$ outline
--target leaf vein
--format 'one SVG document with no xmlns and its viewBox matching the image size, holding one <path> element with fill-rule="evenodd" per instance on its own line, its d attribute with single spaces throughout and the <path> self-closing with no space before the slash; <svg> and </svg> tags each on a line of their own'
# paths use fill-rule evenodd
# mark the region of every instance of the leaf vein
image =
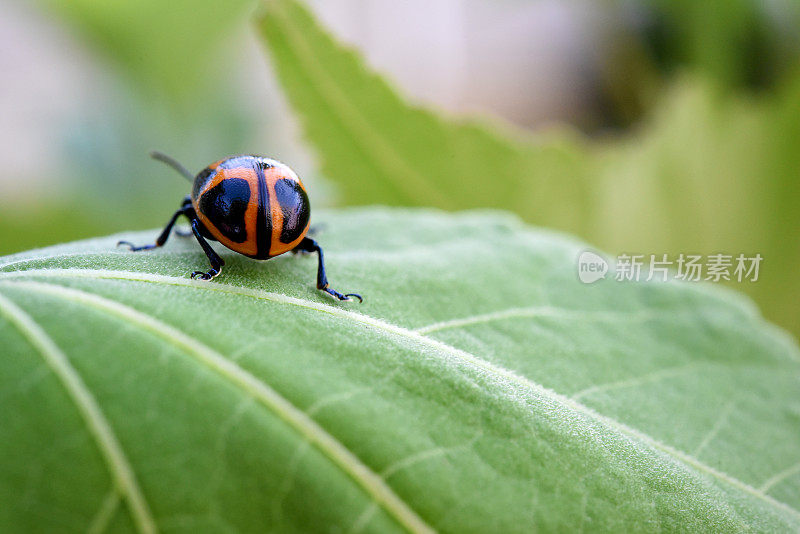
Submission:
<svg viewBox="0 0 800 534">
<path fill-rule="evenodd" d="M 533 307 L 511 308 L 504 310 L 438 322 L 414 329 L 417 333 L 425 335 L 443 330 L 486 323 L 506 319 L 533 317 L 589 319 L 594 320 L 605 320 L 611 318 L 617 319 L 621 316 L 644 320 L 651 318 L 651 314 L 643 312 L 633 314 L 616 312 L 595 312 L 584 310 L 572 310 L 547 306 L 531 306 Z"/>
<path fill-rule="evenodd" d="M 644 375 L 627 379 L 595 385 L 579 391 L 569 397 L 574 400 L 601 392 L 611 390 L 638 386 L 668 378 L 681 375 L 698 367 L 697 362 L 684 365 L 671 367 L 651 372 Z"/>
<path fill-rule="evenodd" d="M 113 430 L 93 396 L 82 379 L 63 352 L 34 319 L 5 296 L 0 293 L 0 312 L 9 319 L 40 354 L 62 384 L 73 401 L 106 462 L 114 483 L 125 496 L 138 529 L 144 533 L 155 533 L 157 528 L 146 501 L 136 480 L 135 474 Z"/>
<path fill-rule="evenodd" d="M 271 292 L 216 282 L 210 283 L 182 278 L 147 273 L 94 269 L 39 269 L 9 273 L 0 273 L 0 278 L 31 276 L 101 279 L 114 279 L 180 286 L 239 295 L 313 310 L 346 319 L 411 340 L 473 365 L 494 375 L 523 386 L 544 397 L 608 426 L 622 434 L 641 442 L 708 476 L 757 498 L 796 517 L 800 517 L 799 511 L 744 482 L 704 463 L 688 454 L 658 440 L 611 417 L 603 415 L 577 401 L 506 369 L 465 351 L 405 328 L 372 317 L 329 305 Z"/>
<path fill-rule="evenodd" d="M 119 505 L 120 501 L 120 496 L 117 488 L 111 488 L 101 505 L 92 521 L 87 529 L 87 534 L 101 534 L 105 532 Z"/>
<path fill-rule="evenodd" d="M 693 453 L 693 456 L 698 457 L 703 450 L 713 441 L 724 426 L 735 404 L 735 401 L 730 401 L 724 408 L 717 420 L 703 440 L 701 442 Z"/>
<path fill-rule="evenodd" d="M 287 423 L 318 448 L 364 489 L 369 496 L 389 513 L 405 528 L 412 532 L 434 532 L 431 528 L 402 500 L 380 476 L 373 471 L 332 435 L 301 410 L 261 380 L 211 348 L 187 335 L 181 331 L 143 312 L 97 295 L 83 291 L 58 285 L 28 281 L 11 281 L 12 284 L 90 306 L 138 325 L 195 357 L 199 361 L 231 382 L 247 394 L 253 397 Z"/>
<path fill-rule="evenodd" d="M 761 492 L 767 493 L 770 489 L 784 480 L 796 474 L 800 474 L 800 461 L 798 463 L 780 472 L 766 480 L 759 489 Z"/>
</svg>

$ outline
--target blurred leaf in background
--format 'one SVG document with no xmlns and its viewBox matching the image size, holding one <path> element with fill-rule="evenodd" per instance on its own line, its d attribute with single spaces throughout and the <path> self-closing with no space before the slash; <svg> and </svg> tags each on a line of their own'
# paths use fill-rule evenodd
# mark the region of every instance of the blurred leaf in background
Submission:
<svg viewBox="0 0 800 534">
<path fill-rule="evenodd" d="M 797 68 L 800 49 L 800 3 L 790 0 L 763 2 L 752 0 L 645 0 L 637 1 L 619 0 L 608 7 L 607 15 L 602 24 L 605 41 L 599 67 L 606 124 L 629 126 L 659 102 L 665 86 L 673 82 L 674 76 L 688 70 L 712 82 L 718 89 L 730 91 L 774 89 Z"/>
<path fill-rule="evenodd" d="M 100 50 L 116 60 L 128 75 L 138 83 L 161 95 L 170 96 L 173 105 L 192 104 L 201 92 L 219 88 L 222 74 L 215 70 L 223 63 L 221 50 L 232 40 L 236 40 L 244 19 L 253 4 L 253 0 L 230 0 L 224 3 L 205 0 L 174 0 L 167 3 L 157 0 L 144 0 L 133 2 L 114 0 L 99 2 L 92 0 L 72 0 L 68 2 L 41 0 L 44 6 L 76 27 Z"/>
<path fill-rule="evenodd" d="M 642 28 L 646 36 L 645 43 L 660 71 L 668 73 L 686 66 L 705 73 L 725 87 L 769 87 L 784 75 L 787 69 L 797 62 L 798 26 L 800 22 L 800 4 L 792 0 L 777 0 L 769 2 L 759 2 L 751 0 L 646 0 L 641 4 L 651 9 L 651 15 Z"/>
<path fill-rule="evenodd" d="M 308 138 L 318 151 L 325 175 L 341 186 L 346 203 L 359 204 L 433 205 L 453 209 L 490 206 L 511 209 L 533 223 L 576 233 L 605 249 L 646 253 L 760 253 L 765 257 L 763 277 L 756 283 L 735 285 L 755 297 L 771 319 L 800 333 L 800 281 L 794 275 L 800 256 L 795 232 L 800 225 L 800 75 L 785 76 L 774 91 L 757 96 L 726 92 L 712 76 L 693 72 L 677 78 L 633 136 L 592 141 L 572 131 L 551 131 L 533 136 L 494 123 L 445 119 L 430 111 L 408 105 L 385 81 L 368 70 L 358 55 L 336 42 L 301 4 L 292 0 L 277 0 L 266 3 L 260 26 L 278 74 Z M 739 67 L 732 64 L 716 77 L 738 79 Z"/>
</svg>

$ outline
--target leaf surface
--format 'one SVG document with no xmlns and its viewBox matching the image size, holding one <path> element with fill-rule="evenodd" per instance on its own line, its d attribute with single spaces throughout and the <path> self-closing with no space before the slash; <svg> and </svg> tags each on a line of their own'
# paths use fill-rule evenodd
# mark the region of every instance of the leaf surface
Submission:
<svg viewBox="0 0 800 534">
<path fill-rule="evenodd" d="M 261 263 L 224 251 L 225 274 L 210 283 L 189 280 L 187 273 L 206 264 L 196 243 L 175 236 L 162 250 L 132 254 L 113 247 L 119 238 L 149 243 L 158 231 L 112 236 L 0 258 L 0 501 L 0 531 L 304 531 L 334 528 L 355 531 L 487 531 L 663 529 L 700 530 L 797 530 L 800 526 L 800 355 L 795 341 L 763 320 L 747 299 L 717 288 L 677 283 L 622 283 L 609 279 L 585 286 L 575 276 L 575 260 L 584 245 L 568 237 L 530 228 L 508 215 L 475 211 L 449 215 L 436 211 L 373 208 L 321 214 L 321 235 L 333 287 L 364 294 L 365 304 L 333 302 L 314 289 L 315 258 L 286 256 Z"/>
</svg>

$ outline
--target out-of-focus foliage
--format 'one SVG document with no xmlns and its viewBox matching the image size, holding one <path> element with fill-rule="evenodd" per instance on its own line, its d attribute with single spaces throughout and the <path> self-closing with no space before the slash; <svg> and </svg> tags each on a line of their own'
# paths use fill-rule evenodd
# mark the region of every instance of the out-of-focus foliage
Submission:
<svg viewBox="0 0 800 534">
<path fill-rule="evenodd" d="M 220 74 L 210 69 L 209 55 L 222 60 L 221 50 L 242 30 L 242 23 L 253 4 L 253 0 L 228 0 L 224 2 L 209 0 L 139 0 L 132 2 L 125 0 L 71 0 L 67 2 L 56 0 L 40 0 L 53 12 L 65 18 L 91 40 L 101 52 L 116 60 L 126 73 L 141 85 L 171 97 L 177 105 L 199 91 L 210 87 L 218 88 Z"/>
<path fill-rule="evenodd" d="M 775 83 L 796 60 L 797 47 L 800 43 L 800 3 L 793 0 L 779 0 L 768 2 L 748 0 L 645 0 L 640 5 L 650 10 L 641 27 L 646 37 L 645 43 L 659 69 L 664 72 L 688 66 L 707 75 L 726 87 L 749 86 L 767 86 Z"/>
<path fill-rule="evenodd" d="M 597 141 L 561 132 L 530 136 L 497 125 L 445 119 L 429 111 L 409 106 L 380 78 L 368 71 L 358 55 L 336 43 L 299 3 L 289 0 L 270 1 L 260 26 L 280 78 L 310 140 L 319 152 L 325 175 L 340 185 L 349 204 L 435 205 L 451 209 L 491 206 L 514 210 L 530 222 L 576 233 L 601 247 L 616 251 L 648 253 L 760 253 L 765 257 L 762 275 L 757 283 L 735 285 L 756 297 L 769 317 L 783 325 L 796 328 L 800 319 L 800 280 L 794 275 L 800 256 L 796 239 L 788 230 L 800 226 L 800 75 L 785 81 L 774 93 L 747 97 L 719 90 L 717 85 L 697 75 L 682 77 L 667 91 L 634 136 Z"/>
<path fill-rule="evenodd" d="M 686 70 L 700 75 L 722 90 L 763 89 L 776 87 L 797 67 L 800 50 L 800 3 L 793 0 L 762 2 L 755 0 L 620 0 L 607 7 L 609 17 L 604 21 L 606 44 L 600 59 L 606 122 L 617 125 L 630 123 L 638 119 L 657 103 L 664 86 L 670 84 L 676 74 Z"/>
</svg>

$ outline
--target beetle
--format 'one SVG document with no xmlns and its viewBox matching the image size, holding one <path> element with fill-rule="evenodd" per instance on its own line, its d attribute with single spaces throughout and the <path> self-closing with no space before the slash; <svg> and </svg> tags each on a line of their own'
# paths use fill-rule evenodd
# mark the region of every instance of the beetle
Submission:
<svg viewBox="0 0 800 534">
<path fill-rule="evenodd" d="M 317 242 L 307 236 L 310 225 L 310 206 L 306 190 L 296 173 L 284 163 L 262 156 L 250 155 L 231 156 L 213 163 L 194 176 L 175 159 L 155 150 L 150 156 L 166 164 L 194 183 L 191 194 L 186 196 L 180 207 L 173 215 L 153 245 L 136 246 L 128 241 L 119 241 L 117 246 L 126 245 L 133 251 L 151 250 L 165 245 L 178 218 L 184 216 L 189 219 L 192 232 L 210 261 L 210 271 L 192 271 L 191 279 L 211 280 L 220 274 L 225 263 L 206 240 L 217 241 L 231 250 L 257 260 L 266 260 L 290 251 L 294 253 L 318 253 L 317 288 L 340 300 L 364 299 L 357 293 L 343 294 L 329 287 L 324 262 L 323 250 Z"/>
</svg>

